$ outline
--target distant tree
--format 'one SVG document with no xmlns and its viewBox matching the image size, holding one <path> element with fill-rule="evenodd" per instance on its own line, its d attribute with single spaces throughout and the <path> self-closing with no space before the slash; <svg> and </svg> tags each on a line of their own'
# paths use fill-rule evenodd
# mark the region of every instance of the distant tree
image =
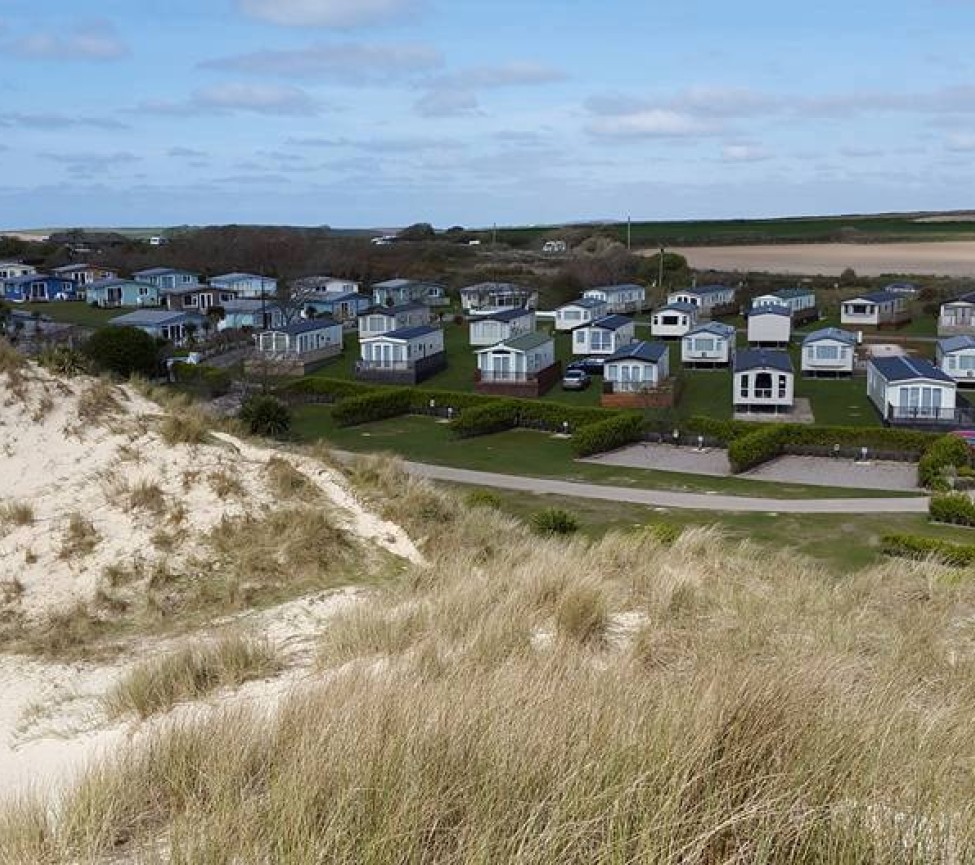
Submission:
<svg viewBox="0 0 975 865">
<path fill-rule="evenodd" d="M 841 286 L 847 287 L 855 285 L 857 280 L 857 276 L 854 269 L 849 267 L 842 271 L 839 278 L 839 282 Z"/>
<path fill-rule="evenodd" d="M 553 305 L 561 305 L 579 296 L 585 287 L 581 279 L 572 272 L 564 270 L 558 273 L 549 284 L 547 293 L 548 301 Z"/>
<path fill-rule="evenodd" d="M 155 339 L 142 330 L 131 327 L 105 327 L 95 332 L 84 345 L 84 352 L 100 370 L 113 373 L 127 378 L 135 374 L 156 376 L 159 366 L 159 347 Z"/>
<path fill-rule="evenodd" d="M 430 223 L 416 223 L 403 229 L 397 233 L 396 238 L 402 241 L 428 241 L 436 238 L 436 234 L 434 229 Z"/>
</svg>

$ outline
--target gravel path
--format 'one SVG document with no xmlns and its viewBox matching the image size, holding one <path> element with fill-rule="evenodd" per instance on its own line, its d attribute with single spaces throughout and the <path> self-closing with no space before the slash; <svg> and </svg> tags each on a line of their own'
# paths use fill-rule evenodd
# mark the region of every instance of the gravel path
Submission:
<svg viewBox="0 0 975 865">
<path fill-rule="evenodd" d="M 744 473 L 740 477 L 774 482 L 874 490 L 909 491 L 917 489 L 917 468 L 915 464 L 887 462 L 856 463 L 848 459 L 838 460 L 816 457 L 784 456 Z M 725 450 L 720 449 L 707 449 L 699 451 L 692 447 L 677 447 L 662 444 L 642 443 L 585 460 L 597 464 L 660 470 L 715 477 L 725 477 L 731 474 Z"/>
</svg>

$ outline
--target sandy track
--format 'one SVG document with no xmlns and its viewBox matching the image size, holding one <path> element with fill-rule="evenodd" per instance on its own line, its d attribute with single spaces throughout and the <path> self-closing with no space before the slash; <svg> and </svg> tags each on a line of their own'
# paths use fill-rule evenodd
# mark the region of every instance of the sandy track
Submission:
<svg viewBox="0 0 975 865">
<path fill-rule="evenodd" d="M 839 276 L 845 268 L 851 267 L 861 276 L 878 276 L 886 274 L 911 274 L 962 277 L 975 276 L 975 241 L 949 241 L 941 242 L 874 244 L 844 244 L 838 243 L 735 246 L 683 247 L 670 250 L 686 257 L 691 267 L 698 269 L 767 272 L 789 274 Z M 646 250 L 644 254 L 655 255 L 657 250 Z"/>
</svg>

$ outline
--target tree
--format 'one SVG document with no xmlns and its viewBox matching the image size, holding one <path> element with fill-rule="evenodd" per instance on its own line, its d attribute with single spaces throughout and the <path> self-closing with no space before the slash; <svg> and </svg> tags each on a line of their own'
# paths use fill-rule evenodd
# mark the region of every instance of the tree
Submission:
<svg viewBox="0 0 975 865">
<path fill-rule="evenodd" d="M 435 231 L 430 223 L 416 223 L 405 228 L 398 232 L 396 236 L 399 241 L 426 241 L 433 240 L 437 237 Z"/>
<path fill-rule="evenodd" d="M 853 268 L 848 267 L 841 272 L 839 279 L 840 286 L 851 286 L 855 284 L 857 280 L 857 276 Z"/>
<path fill-rule="evenodd" d="M 84 352 L 100 370 L 111 372 L 126 378 L 136 374 L 152 377 L 158 373 L 160 353 L 157 341 L 147 333 L 137 328 L 129 327 L 106 327 L 95 332 L 84 345 Z"/>
</svg>

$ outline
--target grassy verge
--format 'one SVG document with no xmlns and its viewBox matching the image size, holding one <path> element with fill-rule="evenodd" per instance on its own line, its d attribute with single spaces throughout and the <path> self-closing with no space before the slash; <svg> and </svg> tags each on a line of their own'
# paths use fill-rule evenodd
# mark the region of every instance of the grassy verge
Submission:
<svg viewBox="0 0 975 865">
<path fill-rule="evenodd" d="M 777 498 L 890 497 L 898 493 L 768 482 L 732 477 L 710 477 L 664 471 L 598 465 L 573 461 L 569 440 L 538 432 L 521 429 L 470 439 L 455 439 L 444 424 L 425 417 L 407 416 L 351 428 L 339 428 L 331 421 L 331 409 L 327 406 L 302 406 L 295 411 L 294 430 L 300 439 L 310 442 L 322 439 L 335 448 L 357 452 L 390 452 L 419 462 L 507 474 L 554 478 L 627 487 Z"/>
<path fill-rule="evenodd" d="M 105 309 L 91 306 L 84 301 L 58 301 L 46 303 L 30 303 L 20 304 L 15 308 L 39 313 L 56 322 L 72 324 L 89 327 L 99 327 L 105 324 L 111 319 L 129 311 L 125 309 Z"/>
</svg>

